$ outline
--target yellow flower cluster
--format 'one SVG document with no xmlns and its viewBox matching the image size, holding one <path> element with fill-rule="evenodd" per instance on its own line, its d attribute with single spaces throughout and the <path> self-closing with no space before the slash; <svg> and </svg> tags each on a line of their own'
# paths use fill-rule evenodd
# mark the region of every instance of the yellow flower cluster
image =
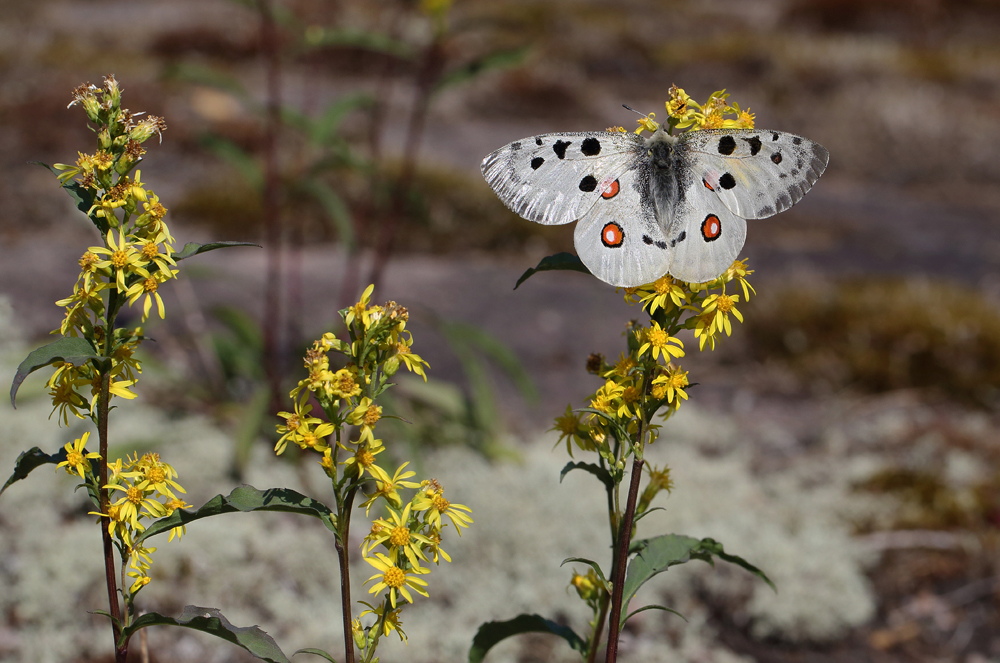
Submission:
<svg viewBox="0 0 1000 663">
<path fill-rule="evenodd" d="M 426 380 L 427 362 L 412 352 L 413 337 L 406 329 L 409 314 L 403 306 L 391 301 L 381 305 L 371 305 L 373 286 L 369 286 L 357 303 L 340 312 L 348 332 L 344 340 L 329 332 L 312 344 L 303 361 L 308 374 L 291 392 L 293 411 L 278 413 L 283 422 L 275 428 L 280 435 L 274 451 L 281 455 L 292 444 L 320 455 L 319 463 L 332 482 L 340 504 L 350 503 L 350 497 L 362 484 L 367 484 L 367 499 L 358 506 L 369 513 L 374 505 L 381 502 L 385 515 L 375 520 L 362 545 L 362 555 L 378 572 L 369 579 L 371 594 L 386 593 L 379 605 L 371 606 L 352 622 L 356 647 L 372 653 L 380 638 L 394 631 L 405 640 L 399 619 L 402 599 L 412 604 L 413 592 L 425 596 L 427 583 L 420 577 L 430 573 L 427 563 L 451 560 L 441 545 L 446 518 L 459 534 L 472 523 L 469 507 L 446 500 L 442 486 L 436 480 L 411 481 L 415 474 L 404 461 L 393 473 L 383 467 L 386 449 L 377 427 L 385 415 L 377 400 L 392 384 L 388 381 L 402 366 Z M 364 628 L 360 618 L 371 615 L 376 623 Z M 325 419 L 314 415 L 314 404 L 318 404 Z M 402 491 L 414 490 L 412 498 L 405 501 Z"/>
<path fill-rule="evenodd" d="M 177 509 L 191 507 L 175 493 L 187 492 L 176 481 L 177 473 L 172 466 L 162 461 L 158 454 L 150 452 L 140 456 L 120 458 L 108 465 L 109 475 L 105 489 L 122 493 L 118 500 L 108 503 L 108 513 L 90 512 L 90 514 L 109 518 L 108 530 L 122 553 L 124 573 L 133 580 L 129 590 L 130 599 L 150 581 L 151 555 L 157 550 L 135 543 L 136 535 L 147 529 L 147 523 L 169 516 Z M 98 483 L 89 460 L 101 457 L 98 453 L 87 453 L 85 448 L 90 433 L 84 433 L 81 437 L 65 445 L 66 460 L 59 464 L 71 475 L 78 475 L 92 488 L 96 488 Z M 186 529 L 182 526 L 172 528 L 168 541 L 181 538 Z"/>
<path fill-rule="evenodd" d="M 747 109 L 741 109 L 737 102 L 730 104 L 726 101 L 730 95 L 724 90 L 713 92 L 704 104 L 698 104 L 681 88 L 674 85 L 670 88 L 666 108 L 669 128 L 697 130 L 728 128 L 739 128 L 752 129 L 754 125 L 754 115 Z M 654 120 L 655 114 L 651 113 L 648 117 L 644 117 L 638 121 L 640 126 L 635 133 L 646 131 L 654 132 L 660 125 Z"/>
<path fill-rule="evenodd" d="M 88 248 L 78 261 L 80 272 L 71 295 L 55 303 L 66 310 L 60 328 L 52 333 L 87 339 L 99 354 L 112 357 L 112 396 L 135 398 L 129 390 L 142 368 L 131 356 L 143 339 L 141 327 L 131 331 L 116 330 L 113 338 L 107 339 L 105 329 L 113 327 L 114 318 L 126 301 L 130 306 L 142 299 L 142 322 L 147 321 L 154 302 L 160 318 L 165 318 L 164 303 L 158 291 L 160 284 L 177 276 L 174 242 L 164 218 L 167 211 L 154 192 L 141 181 L 141 171 L 132 172 L 145 151 L 140 145 L 154 135 L 161 135 L 166 126 L 162 118 L 134 114 L 120 105 L 122 91 L 114 77 L 108 76 L 101 87 L 86 84 L 74 89 L 72 105 L 81 105 L 94 125 L 98 146 L 95 154 L 80 154 L 75 165 L 57 164 L 53 166 L 64 186 L 76 189 L 77 198 L 92 201 L 87 214 L 102 233 L 103 245 Z M 56 363 L 56 372 L 48 383 L 54 407 L 64 425 L 70 413 L 82 419 L 84 410 L 95 408 L 97 399 L 84 397 L 78 389 L 91 383 L 93 396 L 99 389 L 99 373 L 89 365 L 78 367 Z"/>
</svg>

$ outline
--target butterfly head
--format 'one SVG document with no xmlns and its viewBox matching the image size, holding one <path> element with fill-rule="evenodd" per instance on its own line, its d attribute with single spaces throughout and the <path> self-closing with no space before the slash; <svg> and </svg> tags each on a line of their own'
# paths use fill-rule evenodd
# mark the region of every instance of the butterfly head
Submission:
<svg viewBox="0 0 1000 663">
<path fill-rule="evenodd" d="M 646 146 L 648 150 L 651 161 L 654 166 L 660 168 L 666 168 L 670 167 L 672 151 L 677 142 L 678 138 L 668 134 L 661 125 L 646 141 Z"/>
</svg>

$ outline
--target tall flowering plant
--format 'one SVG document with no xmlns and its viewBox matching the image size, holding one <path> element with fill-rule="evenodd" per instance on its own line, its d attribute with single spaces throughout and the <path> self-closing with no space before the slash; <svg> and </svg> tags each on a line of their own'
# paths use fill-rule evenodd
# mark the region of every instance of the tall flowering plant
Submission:
<svg viewBox="0 0 1000 663">
<path fill-rule="evenodd" d="M 136 355 L 146 337 L 142 327 L 121 326 L 122 310 L 135 305 L 143 324 L 155 313 L 165 319 L 166 309 L 158 288 L 177 278 L 181 261 L 206 251 L 245 244 L 235 242 L 189 243 L 178 251 L 165 218 L 168 210 L 136 169 L 146 151 L 142 144 L 166 130 L 164 119 L 133 112 L 121 106 L 122 89 L 111 75 L 99 86 L 85 84 L 74 90 L 71 105 L 83 108 L 98 139 L 94 153 L 80 153 L 75 163 L 47 166 L 96 229 L 100 242 L 86 249 L 79 260 L 80 272 L 70 295 L 56 303 L 64 310 L 56 340 L 30 353 L 17 369 L 11 390 L 12 402 L 27 375 L 49 366 L 54 370 L 46 383 L 58 424 L 87 420 L 94 427 L 52 454 L 35 447 L 21 454 L 1 493 L 42 465 L 54 465 L 79 481 L 89 497 L 102 541 L 109 611 L 96 611 L 110 619 L 116 662 L 125 663 L 132 636 L 147 626 L 170 625 L 196 629 L 223 638 L 265 661 L 287 663 L 288 659 L 272 638 L 259 628 L 234 626 L 216 609 L 189 605 L 175 617 L 138 608 L 137 596 L 150 582 L 154 554 L 150 538 L 167 532 L 169 541 L 181 539 L 189 523 L 215 515 L 277 510 L 316 517 L 333 533 L 342 573 L 346 662 L 355 663 L 355 646 L 366 663 L 374 662 L 380 638 L 394 632 L 405 640 L 399 616 L 416 594 L 427 596 L 425 576 L 442 560 L 451 561 L 441 544 L 448 525 L 459 531 L 472 523 L 469 508 L 449 501 L 437 480 L 414 482 L 405 462 L 390 475 L 376 457 L 386 450 L 375 430 L 383 412 L 377 401 L 401 366 L 422 376 L 427 364 L 412 351 L 406 309 L 394 303 L 370 307 L 371 287 L 354 307 L 342 311 L 350 340 L 324 335 L 305 356 L 308 375 L 292 392 L 294 411 L 284 413 L 276 452 L 280 454 L 291 444 L 320 453 L 320 464 L 333 483 L 337 503 L 334 509 L 289 489 L 240 486 L 226 496 L 218 495 L 197 509 L 185 502 L 177 471 L 156 452 L 110 459 L 108 425 L 113 401 L 132 401 L 143 369 Z M 364 489 L 363 509 L 381 514 L 362 544 L 361 557 L 377 571 L 368 582 L 374 602 L 354 618 L 350 599 L 348 537 L 353 503 Z M 318 404 L 327 421 L 312 416 L 313 403 Z M 331 368 L 330 354 L 342 355 L 338 369 Z"/>
<path fill-rule="evenodd" d="M 308 373 L 289 394 L 295 406 L 291 412 L 281 412 L 275 454 L 283 454 L 291 444 L 319 456 L 317 462 L 331 482 L 336 504 L 333 520 L 341 576 L 342 608 L 346 661 L 374 662 L 381 638 L 395 632 L 402 642 L 407 638 L 399 615 L 414 602 L 414 595 L 428 596 L 426 576 L 442 561 L 451 562 L 449 554 L 441 547 L 446 528 L 451 525 L 459 536 L 472 522 L 470 508 L 447 500 L 443 486 L 435 479 L 416 481 L 407 461 L 392 470 L 383 440 L 378 436 L 378 424 L 385 416 L 378 399 L 393 385 L 391 379 L 401 367 L 426 379 L 427 362 L 412 352 L 413 337 L 407 329 L 408 311 L 393 301 L 373 306 L 370 301 L 374 286 L 369 286 L 356 304 L 339 312 L 347 328 L 347 338 L 339 339 L 329 331 L 313 343 L 303 360 Z M 375 603 L 360 602 L 367 607 L 354 617 L 351 600 L 349 532 L 354 503 L 360 496 L 365 514 L 379 513 L 361 544 L 361 557 L 375 572 L 365 583 Z M 318 405 L 323 418 L 314 415 L 314 405 Z"/>
<path fill-rule="evenodd" d="M 612 556 L 608 565 L 576 556 L 563 561 L 588 566 L 586 573 L 573 571 L 570 584 L 592 612 L 587 636 L 535 614 L 523 614 L 509 621 L 484 623 L 474 639 L 469 660 L 478 663 L 499 640 L 524 632 L 547 632 L 562 637 L 589 663 L 595 661 L 607 628 L 606 662 L 616 661 L 619 630 L 632 615 L 651 608 L 673 612 L 668 606 L 650 605 L 628 612 L 630 601 L 645 582 L 672 566 L 696 559 L 712 563 L 716 558 L 741 566 L 771 584 L 763 572 L 741 558 L 727 553 L 717 540 L 668 534 L 635 540 L 637 521 L 649 512 L 656 497 L 673 489 L 670 468 L 648 465 L 643 457 L 647 446 L 656 442 L 663 426 L 688 400 L 689 377 L 679 361 L 686 357 L 685 343 L 677 336 L 684 330 L 692 331 L 699 350 L 712 350 L 732 333 L 733 323 L 744 321 L 737 307 L 755 293 L 747 278 L 751 273 L 745 260 L 736 260 L 725 272 L 709 283 L 685 283 L 667 275 L 641 287 L 624 289 L 625 302 L 641 309 L 645 319 L 628 321 L 625 335 L 625 350 L 612 362 L 595 353 L 587 359 L 586 370 L 601 381 L 586 406 L 575 410 L 570 405 L 555 421 L 555 429 L 570 458 L 561 475 L 578 469 L 599 479 L 606 493 Z M 714 93 L 704 105 L 695 103 L 681 88 L 673 87 L 666 107 L 671 129 L 753 128 L 753 115 L 728 102 L 724 91 Z M 563 254 L 545 259 L 522 277 L 518 284 L 537 271 L 585 269 L 576 257 Z M 638 131 L 655 131 L 658 126 L 652 116 L 641 118 Z M 624 501 L 622 493 L 629 458 L 632 462 Z M 583 453 L 588 460 L 575 460 L 573 455 Z"/>
</svg>

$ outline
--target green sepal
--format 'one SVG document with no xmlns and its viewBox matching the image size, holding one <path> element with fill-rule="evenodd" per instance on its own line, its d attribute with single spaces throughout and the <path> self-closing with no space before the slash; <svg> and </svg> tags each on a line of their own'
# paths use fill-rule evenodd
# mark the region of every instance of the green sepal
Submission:
<svg viewBox="0 0 1000 663">
<path fill-rule="evenodd" d="M 575 469 L 583 470 L 592 474 L 602 482 L 608 490 L 614 490 L 614 480 L 608 470 L 593 463 L 575 462 L 568 462 L 563 468 L 560 473 L 560 483 L 569 472 Z"/>
<path fill-rule="evenodd" d="M 660 610 L 672 613 L 678 616 L 686 622 L 688 621 L 684 616 L 684 615 L 675 610 L 662 606 L 653 604 L 645 606 L 630 613 L 620 622 L 624 625 L 627 620 L 638 613 L 649 610 Z"/>
<path fill-rule="evenodd" d="M 91 360 L 98 360 L 102 358 L 88 341 L 82 338 L 70 337 L 63 337 L 55 341 L 34 350 L 23 360 L 17 369 L 10 391 L 11 403 L 16 409 L 15 398 L 20 385 L 29 374 L 43 367 L 58 361 L 62 361 L 77 366 L 81 366 Z"/>
<path fill-rule="evenodd" d="M 774 590 L 774 585 L 761 570 L 739 557 L 725 553 L 721 544 L 710 538 L 701 539 L 680 535 L 671 534 L 635 541 L 630 545 L 629 553 L 638 553 L 629 564 L 623 588 L 622 606 L 626 606 L 643 584 L 654 576 L 665 571 L 672 566 L 685 563 L 693 559 L 705 561 L 714 566 L 713 556 L 742 567 L 761 578 Z"/>
<path fill-rule="evenodd" d="M 57 465 L 66 460 L 67 454 L 66 449 L 61 449 L 55 454 L 47 454 L 41 451 L 39 447 L 34 447 L 26 451 L 22 452 L 15 461 L 15 466 L 14 471 L 0 490 L 1 495 L 10 485 L 19 480 L 25 479 L 31 471 L 43 465 L 52 464 Z"/>
<path fill-rule="evenodd" d="M 176 261 L 180 261 L 194 256 L 203 253 L 217 249 L 224 248 L 244 246 L 254 246 L 258 248 L 262 248 L 260 245 L 248 242 L 232 241 L 221 241 L 205 244 L 200 244 L 192 242 L 187 243 L 181 251 L 170 255 Z"/>
<path fill-rule="evenodd" d="M 335 516 L 328 507 L 319 502 L 290 489 L 274 488 L 261 491 L 249 485 L 241 485 L 233 490 L 228 496 L 218 495 L 211 499 L 195 512 L 182 509 L 175 510 L 171 515 L 156 521 L 135 538 L 135 546 L 151 537 L 200 519 L 227 513 L 261 511 L 276 511 L 296 513 L 319 518 L 327 528 L 337 534 Z"/>
<path fill-rule="evenodd" d="M 537 614 L 521 614 L 513 619 L 501 622 L 489 622 L 482 624 L 473 640 L 468 659 L 469 663 L 479 663 L 483 660 L 490 648 L 506 638 L 519 634 L 536 632 L 549 633 L 562 637 L 574 650 L 586 655 L 587 643 L 569 627 L 560 625 Z"/>
<path fill-rule="evenodd" d="M 666 510 L 662 507 L 654 507 L 643 512 L 635 516 L 633 523 L 637 523 L 640 519 L 644 517 L 650 513 L 661 510 Z"/>
<path fill-rule="evenodd" d="M 319 656 L 326 659 L 332 663 L 337 663 L 333 656 L 323 650 L 316 648 L 304 648 L 298 650 L 293 653 L 293 657 L 301 653 L 304 654 L 311 654 Z"/>
<path fill-rule="evenodd" d="M 607 580 L 599 564 L 595 561 L 580 557 L 571 557 L 563 560 L 559 566 L 563 566 L 567 563 L 573 562 L 577 562 L 586 564 L 595 570 L 597 574 L 607 589 L 610 589 L 610 584 Z"/>
<path fill-rule="evenodd" d="M 170 617 L 154 612 L 145 613 L 138 617 L 129 625 L 121 630 L 117 647 L 123 647 L 131 636 L 143 628 L 156 625 L 178 626 L 193 629 L 219 637 L 244 649 L 256 658 L 273 663 L 289 663 L 289 660 L 280 649 L 274 639 L 257 626 L 247 627 L 237 627 L 230 623 L 218 609 L 190 605 L 185 607 L 179 617 Z"/>
<path fill-rule="evenodd" d="M 60 185 L 70 196 L 73 200 L 76 207 L 88 217 L 97 228 L 103 237 L 109 229 L 107 220 L 90 215 L 95 202 L 95 197 L 93 193 L 74 179 Z M 53 167 L 40 161 L 32 161 L 28 163 L 42 166 L 46 168 L 58 177 L 61 174 Z"/>
<path fill-rule="evenodd" d="M 514 287 L 514 291 L 525 281 L 537 272 L 550 271 L 575 271 L 591 275 L 590 271 L 576 255 L 568 252 L 561 252 L 554 255 L 545 257 L 540 261 L 536 267 L 527 269 L 517 281 Z"/>
</svg>

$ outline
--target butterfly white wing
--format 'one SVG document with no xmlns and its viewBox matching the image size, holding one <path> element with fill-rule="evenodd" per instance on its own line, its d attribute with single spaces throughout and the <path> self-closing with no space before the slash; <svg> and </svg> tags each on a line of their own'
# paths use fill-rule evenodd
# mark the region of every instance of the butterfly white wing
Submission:
<svg viewBox="0 0 1000 663">
<path fill-rule="evenodd" d="M 574 243 L 579 257 L 592 273 L 602 280 L 615 286 L 632 287 L 652 282 L 666 273 L 670 264 L 673 248 L 657 219 L 652 198 L 649 194 L 652 168 L 646 158 L 640 158 L 628 166 L 612 183 L 584 216 L 580 218 L 574 233 Z"/>
<path fill-rule="evenodd" d="M 829 153 L 824 147 L 808 139 L 788 133 L 769 130 L 745 130 L 722 129 L 687 132 L 679 137 L 677 151 L 680 158 L 718 197 L 733 214 L 746 219 L 765 218 L 784 211 L 800 200 L 824 172 L 829 160 Z"/>
<path fill-rule="evenodd" d="M 513 142 L 487 156 L 482 163 L 482 171 L 486 180 L 508 208 L 528 220 L 547 225 L 569 224 L 584 216 L 601 197 L 606 187 L 628 169 L 638 156 L 645 153 L 643 140 L 635 135 L 617 132 L 578 132 L 540 135 Z"/>
<path fill-rule="evenodd" d="M 700 179 L 692 178 L 683 184 L 683 195 L 676 200 L 671 211 L 660 209 L 661 218 L 670 218 L 670 225 L 666 232 L 671 255 L 669 266 L 669 274 L 682 281 L 697 283 L 713 280 L 731 266 L 744 244 L 746 236 L 746 221 L 729 210 L 710 189 L 706 188 Z"/>
</svg>

